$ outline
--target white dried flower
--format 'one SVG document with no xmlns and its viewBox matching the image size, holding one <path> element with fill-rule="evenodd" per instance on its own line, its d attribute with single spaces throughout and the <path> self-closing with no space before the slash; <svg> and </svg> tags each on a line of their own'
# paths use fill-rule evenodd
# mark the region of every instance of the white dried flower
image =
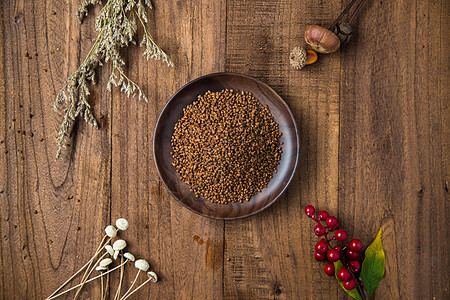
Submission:
<svg viewBox="0 0 450 300">
<path fill-rule="evenodd" d="M 129 226 L 129 224 L 127 220 L 123 218 L 120 218 L 116 220 L 116 225 L 118 229 L 123 230 L 127 230 Z"/>
<path fill-rule="evenodd" d="M 113 258 L 115 260 L 117 260 L 119 253 L 118 249 L 117 251 L 114 251 Z"/>
<path fill-rule="evenodd" d="M 109 254 L 109 255 L 113 256 L 114 252 L 113 247 L 111 245 L 107 245 L 106 244 L 105 249 Z"/>
<path fill-rule="evenodd" d="M 152 271 L 151 271 L 147 273 L 147 275 L 152 282 L 156 282 L 158 281 L 158 277 L 156 273 Z"/>
<path fill-rule="evenodd" d="M 107 236 L 112 238 L 116 236 L 117 232 L 115 227 L 111 225 L 109 225 L 105 228 L 105 232 Z"/>
<path fill-rule="evenodd" d="M 140 260 L 136 260 L 135 265 L 136 268 L 145 272 L 150 268 L 150 267 L 149 263 L 146 260 L 142 259 L 138 259 Z"/>
<path fill-rule="evenodd" d="M 99 264 L 99 266 L 105 267 L 112 263 L 112 259 L 108 258 L 104 258 L 106 259 L 101 260 Z"/>
<path fill-rule="evenodd" d="M 108 269 L 104 266 L 98 266 L 94 269 L 97 271 L 104 271 Z"/>
<path fill-rule="evenodd" d="M 135 261 L 135 256 L 132 254 L 128 252 L 123 255 L 126 259 L 127 259 L 131 261 Z"/>
<path fill-rule="evenodd" d="M 127 246 L 127 243 L 122 239 L 118 239 L 120 240 L 116 240 L 113 244 L 113 248 L 115 251 L 119 251 L 123 249 Z"/>
</svg>

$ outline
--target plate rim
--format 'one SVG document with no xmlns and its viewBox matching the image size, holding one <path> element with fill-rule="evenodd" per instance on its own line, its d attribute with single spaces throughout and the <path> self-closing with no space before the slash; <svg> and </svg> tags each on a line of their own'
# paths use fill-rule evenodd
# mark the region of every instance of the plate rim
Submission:
<svg viewBox="0 0 450 300">
<path fill-rule="evenodd" d="M 198 77 L 186 83 L 173 94 L 166 103 L 160 112 L 153 131 L 152 146 L 154 163 L 160 180 L 173 198 L 184 207 L 197 214 L 211 219 L 222 220 L 233 220 L 245 218 L 261 212 L 273 205 L 285 192 L 289 186 L 297 170 L 300 152 L 300 140 L 298 128 L 296 120 L 290 108 L 281 96 L 267 84 L 253 77 L 244 74 L 232 72 L 215 72 Z M 222 76 L 223 75 L 228 75 L 242 77 L 252 80 L 268 89 L 279 97 L 283 105 L 287 110 L 290 116 L 293 121 L 295 132 L 297 147 L 295 154 L 295 161 L 292 172 L 288 179 L 286 184 L 274 199 L 266 205 L 253 212 L 244 215 L 232 217 L 218 217 L 206 214 L 195 210 L 190 206 L 181 201 L 172 191 L 167 184 L 162 178 L 161 172 L 158 166 L 156 155 L 156 146 L 155 139 L 158 127 L 162 116 L 173 99 L 187 87 L 197 82 L 206 78 L 218 76 Z"/>
</svg>

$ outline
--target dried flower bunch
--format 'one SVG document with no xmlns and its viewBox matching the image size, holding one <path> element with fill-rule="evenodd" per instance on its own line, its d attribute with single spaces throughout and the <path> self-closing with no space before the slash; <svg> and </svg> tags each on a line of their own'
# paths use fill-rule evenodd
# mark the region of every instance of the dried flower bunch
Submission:
<svg viewBox="0 0 450 300">
<path fill-rule="evenodd" d="M 99 33 L 95 42 L 84 61 L 74 73 L 68 78 L 66 84 L 57 95 L 54 105 L 55 111 L 64 110 L 64 117 L 57 136 L 58 148 L 56 158 L 60 157 L 62 148 L 66 146 L 66 140 L 77 117 L 82 116 L 87 123 L 97 128 L 98 124 L 92 113 L 88 100 L 89 92 L 88 83 L 95 84 L 95 69 L 107 62 L 111 62 L 111 73 L 107 85 L 107 91 L 111 90 L 112 85 L 117 87 L 129 97 L 137 94 L 147 102 L 147 98 L 141 88 L 125 74 L 123 68 L 125 63 L 118 51 L 131 43 L 136 44 L 133 39 L 137 30 L 137 23 L 141 24 L 144 30 L 144 34 L 141 41 L 140 46 L 145 48 L 143 55 L 149 60 L 150 58 L 158 60 L 162 59 L 169 67 L 174 65 L 165 52 L 158 47 L 145 25 L 148 20 L 145 6 L 152 8 L 151 0 L 108 0 L 99 13 L 96 19 L 95 28 Z M 77 12 L 77 16 L 80 22 L 88 13 L 88 5 L 101 4 L 101 0 L 82 0 Z"/>
<path fill-rule="evenodd" d="M 112 239 L 116 237 L 119 230 L 123 231 L 128 229 L 128 221 L 120 217 L 116 222 L 116 227 L 109 225 L 105 228 L 105 235 L 102 239 L 97 249 L 91 259 L 65 282 L 52 293 L 46 300 L 54 299 L 71 291 L 76 290 L 74 297 L 75 300 L 80 293 L 84 285 L 87 283 L 100 279 L 101 289 L 101 295 L 98 299 L 106 299 L 109 289 L 109 279 L 110 273 L 116 270 L 120 270 L 119 282 L 113 300 L 125 300 L 150 281 L 157 282 L 158 278 L 155 272 L 149 271 L 150 267 L 149 263 L 143 259 L 136 260 L 134 255 L 129 252 L 122 253 L 127 246 L 126 240 L 118 239 L 111 244 Z M 121 291 L 125 269 L 125 265 L 130 262 L 134 262 L 137 274 L 126 293 L 121 296 Z M 58 292 L 78 275 L 84 270 L 86 270 L 81 279 L 80 283 L 59 293 Z M 148 279 L 133 290 L 141 270 L 147 274 Z M 114 261 L 117 261 L 120 256 L 120 262 L 117 266 L 110 268 Z M 91 278 L 90 276 L 94 270 L 99 272 L 100 274 Z M 97 258 L 104 248 L 105 253 Z M 106 280 L 104 284 L 104 276 L 106 276 Z M 105 258 L 107 255 L 111 256 Z"/>
</svg>

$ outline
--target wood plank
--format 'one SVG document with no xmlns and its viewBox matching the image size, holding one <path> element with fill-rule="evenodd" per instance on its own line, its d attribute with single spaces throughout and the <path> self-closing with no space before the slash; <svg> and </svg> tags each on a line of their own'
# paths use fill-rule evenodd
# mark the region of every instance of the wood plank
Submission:
<svg viewBox="0 0 450 300">
<path fill-rule="evenodd" d="M 125 71 L 143 87 L 150 99 L 149 103 L 124 97 L 119 91 L 106 92 L 107 66 L 98 73 L 100 81 L 92 90 L 91 102 L 102 127 L 97 131 L 79 120 L 61 160 L 55 162 L 56 145 L 55 138 L 62 115 L 54 112 L 52 106 L 56 94 L 87 54 L 97 35 L 94 29 L 94 19 L 100 8 L 91 9 L 83 24 L 79 25 L 74 14 L 81 0 L 3 0 L 0 6 L 0 299 L 38 299 L 47 296 L 89 258 L 103 234 L 103 228 L 118 217 L 128 217 L 131 227 L 121 235 L 129 242 L 128 251 L 148 260 L 161 279 L 159 283 L 142 289 L 134 298 L 185 299 L 339 299 L 347 297 L 334 280 L 323 273 L 323 265 L 313 260 L 315 237 L 312 231 L 313 225 L 302 210 L 309 203 L 338 215 L 343 227 L 367 244 L 374 238 L 380 224 L 385 228 L 383 240 L 386 253 L 386 275 L 375 296 L 380 299 L 450 299 L 448 205 L 449 168 L 450 164 L 449 47 L 450 1 L 369 1 L 359 14 L 356 37 L 338 53 L 319 57 L 319 62 L 300 71 L 289 68 L 288 53 L 303 41 L 304 28 L 310 24 L 327 25 L 338 15 L 345 1 L 293 1 L 281 0 L 243 1 L 155 1 L 148 28 L 158 43 L 174 60 L 176 67 L 170 70 L 162 63 L 143 60 L 140 48 L 132 46 L 124 52 L 128 67 Z M 156 118 L 171 94 L 188 81 L 204 74 L 225 70 L 253 76 L 269 84 L 287 101 L 297 119 L 301 138 L 300 166 L 288 191 L 274 206 L 262 213 L 242 220 L 225 222 L 203 218 L 180 206 L 167 192 L 159 180 L 153 163 L 152 140 Z M 99 284 L 87 285 L 80 298 L 99 298 Z M 124 289 L 128 288 L 136 268 L 128 266 Z M 118 273 L 113 278 L 114 293 Z"/>
<path fill-rule="evenodd" d="M 314 24 L 323 25 L 330 24 L 339 13 L 340 1 L 243 1 L 232 0 L 227 2 L 227 71 L 243 73 L 257 78 L 273 87 L 287 102 L 298 122 L 301 149 L 298 170 L 288 190 L 273 207 L 257 215 L 238 221 L 226 222 L 225 231 L 226 241 L 224 275 L 224 299 L 296 299 L 301 294 L 303 299 L 332 299 L 338 296 L 338 285 L 323 273 L 323 265 L 313 260 L 314 245 L 317 240 L 313 233 L 313 225 L 303 212 L 303 207 L 310 203 L 333 213 L 337 212 L 339 108 L 339 92 L 340 62 L 338 53 L 320 57 L 319 62 L 301 71 L 294 71 L 289 64 L 289 53 L 295 46 L 304 45 L 304 31 L 307 25 Z"/>
<path fill-rule="evenodd" d="M 225 33 L 225 9 L 223 2 L 205 2 L 193 0 L 174 3 L 163 1 L 154 1 L 155 10 L 150 14 L 150 30 L 160 47 L 167 51 L 175 63 L 175 69 L 170 69 L 161 62 L 147 61 L 141 56 L 142 50 L 131 46 L 127 53 L 127 73 L 144 87 L 149 99 L 148 104 L 136 99 L 128 99 L 114 89 L 112 132 L 112 199 L 111 214 L 113 220 L 119 216 L 126 217 L 130 222 L 130 229 L 123 235 L 130 244 L 129 250 L 137 256 L 148 260 L 161 279 L 160 283 L 142 289 L 135 299 L 146 297 L 165 299 L 222 299 L 223 247 L 223 221 L 211 220 L 192 213 L 173 199 L 159 180 L 153 160 L 152 139 L 156 120 L 163 107 L 173 93 L 184 84 L 199 76 L 213 72 L 224 71 Z M 133 266 L 125 279 L 125 289 L 129 286 L 135 274 Z"/>
<path fill-rule="evenodd" d="M 341 126 L 339 163 L 340 177 L 339 212 L 342 223 L 350 232 L 352 236 L 359 236 L 366 246 L 375 236 L 381 223 L 385 229 L 383 241 L 386 254 L 386 274 L 376 294 L 379 299 L 449 299 L 448 250 L 449 244 L 447 223 L 449 211 L 447 182 L 449 166 L 448 129 L 449 112 L 448 107 L 448 16 L 449 8 L 448 1 L 374 1 L 362 11 L 357 27 L 358 35 L 342 54 L 343 69 L 341 87 Z"/>
<path fill-rule="evenodd" d="M 87 52 L 95 37 L 92 18 L 80 27 L 74 13 L 79 1 L 53 1 L 3 1 L 1 5 L 1 57 L 0 79 L 3 90 L 0 96 L 2 117 L 1 130 L 2 150 L 0 155 L 1 183 L 1 233 L 2 237 L 1 252 L 1 297 L 7 299 L 32 299 L 47 296 L 61 283 L 84 264 L 98 243 L 108 214 L 110 177 L 110 132 L 106 124 L 100 131 L 87 127 L 82 121 L 77 125 L 73 137 L 68 143 L 77 145 L 64 152 L 64 158 L 55 162 L 57 130 L 61 120 L 61 115 L 56 114 L 52 107 L 56 94 Z M 97 88 L 92 98 L 95 105 L 94 115 L 108 115 L 110 111 L 108 96 Z M 107 101 L 98 101 L 103 97 Z"/>
</svg>

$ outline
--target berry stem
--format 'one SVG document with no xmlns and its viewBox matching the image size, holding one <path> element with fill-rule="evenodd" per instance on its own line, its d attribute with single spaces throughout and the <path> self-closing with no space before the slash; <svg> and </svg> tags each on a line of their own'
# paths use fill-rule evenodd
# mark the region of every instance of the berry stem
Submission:
<svg viewBox="0 0 450 300">
<path fill-rule="evenodd" d="M 365 288 L 363 285 L 361 285 L 362 282 L 358 280 L 357 279 L 358 283 L 356 286 L 357 289 L 359 294 L 360 294 L 362 300 L 369 300 L 369 297 Z M 350 273 L 351 273 L 353 277 L 354 275 L 351 270 Z"/>
<path fill-rule="evenodd" d="M 369 297 L 366 290 L 365 289 L 364 285 L 362 284 L 362 280 L 358 279 L 358 278 L 354 273 L 349 266 L 348 262 L 347 262 L 342 258 L 340 258 L 340 260 L 343 266 L 345 266 L 350 273 L 352 277 L 356 280 L 358 284 L 356 286 L 357 289 L 359 294 L 360 294 L 362 300 L 369 300 Z"/>
<path fill-rule="evenodd" d="M 316 216 L 312 216 L 311 219 L 312 219 L 318 223 L 320 226 L 321 224 L 319 220 L 314 217 Z"/>
</svg>

